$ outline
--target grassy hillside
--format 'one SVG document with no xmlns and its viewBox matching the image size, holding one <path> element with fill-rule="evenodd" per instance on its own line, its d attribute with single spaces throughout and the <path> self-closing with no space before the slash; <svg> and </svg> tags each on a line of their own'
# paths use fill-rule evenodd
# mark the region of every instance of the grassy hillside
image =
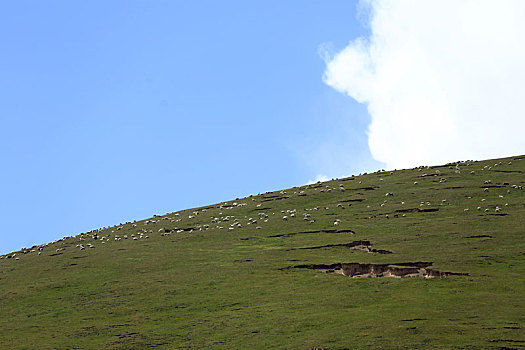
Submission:
<svg viewBox="0 0 525 350">
<path fill-rule="evenodd" d="M 312 349 L 400 348 L 525 349 L 525 190 L 525 156 L 369 174 L 278 191 L 169 214 L 85 234 L 2 256 L 0 263 L 0 349 L 140 349 L 144 348 L 187 349 Z"/>
</svg>

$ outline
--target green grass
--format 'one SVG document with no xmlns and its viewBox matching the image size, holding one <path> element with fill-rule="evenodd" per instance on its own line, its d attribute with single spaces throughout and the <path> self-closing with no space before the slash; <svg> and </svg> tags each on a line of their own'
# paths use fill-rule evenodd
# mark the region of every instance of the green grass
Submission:
<svg viewBox="0 0 525 350">
<path fill-rule="evenodd" d="M 308 349 L 317 347 L 333 349 L 383 348 L 388 349 L 486 349 L 525 349 L 525 287 L 525 191 L 511 185 L 525 186 L 525 157 L 460 163 L 458 174 L 454 165 L 376 173 L 295 188 L 227 202 L 246 203 L 243 207 L 220 208 L 220 204 L 173 213 L 155 218 L 156 223 L 145 225 L 143 221 L 98 232 L 99 237 L 111 233 L 110 240 L 103 244 L 89 235 L 71 237 L 44 247 L 42 254 L 17 252 L 18 259 L 0 259 L 0 348 L 19 349 L 140 349 L 144 348 L 185 349 Z M 305 269 L 288 268 L 302 264 L 328 264 L 341 262 L 392 263 L 431 261 L 434 269 L 470 274 L 445 278 L 354 278 Z M 313 249 L 295 249 L 330 244 L 347 243 L 356 240 L 370 240 L 374 248 L 392 250 L 394 254 L 376 254 L 340 247 Z M 157 230 L 196 227 L 210 224 L 210 229 L 188 231 L 162 236 Z M 115 241 L 113 237 L 134 234 L 147 228 L 149 239 Z M 233 220 L 213 224 L 210 219 L 231 215 L 238 219 L 243 227 L 228 230 Z M 438 208 L 435 212 L 395 211 L 418 208 Z M 75 246 L 92 242 L 97 248 L 82 250 Z M 268 214 L 268 223 L 258 218 L 259 211 Z M 297 210 L 295 219 L 280 211 Z M 314 223 L 303 220 L 303 213 L 310 213 Z M 351 229 L 355 234 L 329 231 Z M 257 218 L 257 224 L 247 224 L 249 218 Z M 195 211 L 200 211 L 194 218 L 187 217 Z M 342 221 L 338 227 L 332 223 L 337 219 Z M 337 188 L 344 183 L 344 193 Z M 320 210 L 304 211 L 316 207 Z"/>
</svg>

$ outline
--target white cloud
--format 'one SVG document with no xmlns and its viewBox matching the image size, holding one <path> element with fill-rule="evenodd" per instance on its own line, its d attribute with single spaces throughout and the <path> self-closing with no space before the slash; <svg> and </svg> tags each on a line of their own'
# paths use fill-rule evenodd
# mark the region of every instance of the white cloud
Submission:
<svg viewBox="0 0 525 350">
<path fill-rule="evenodd" d="M 318 174 L 315 179 L 316 180 L 309 180 L 306 185 L 308 185 L 316 183 L 319 181 L 322 182 L 330 181 L 332 179 L 328 177 L 328 176 L 320 174 Z"/>
<path fill-rule="evenodd" d="M 368 132 L 370 151 L 376 160 L 386 163 L 388 168 L 399 168 L 425 164 L 435 164 L 462 159 L 485 159 L 525 153 L 525 36 L 525 1 L 489 1 L 475 0 L 405 1 L 371 0 L 364 4 L 370 11 L 370 37 L 354 39 L 345 49 L 326 59 L 325 83 L 367 105 L 371 120 Z"/>
</svg>

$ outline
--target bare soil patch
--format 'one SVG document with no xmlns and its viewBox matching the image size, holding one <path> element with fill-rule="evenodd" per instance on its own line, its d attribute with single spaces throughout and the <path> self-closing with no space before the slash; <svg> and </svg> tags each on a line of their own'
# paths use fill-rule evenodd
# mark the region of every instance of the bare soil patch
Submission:
<svg viewBox="0 0 525 350">
<path fill-rule="evenodd" d="M 439 211 L 439 208 L 410 208 L 406 209 L 401 209 L 394 211 L 397 213 L 417 212 L 435 212 Z"/>
<path fill-rule="evenodd" d="M 371 253 L 388 254 L 392 254 L 393 252 L 389 250 L 379 249 L 372 248 L 372 243 L 367 240 L 358 240 L 347 243 L 335 244 L 331 244 L 318 246 L 295 248 L 289 250 L 304 249 L 318 249 L 336 247 L 346 247 L 352 249 L 364 251 Z"/>
<path fill-rule="evenodd" d="M 406 263 L 384 264 L 356 263 L 313 264 L 301 265 L 292 266 L 295 268 L 300 268 L 313 269 L 322 272 L 339 274 L 353 278 L 372 277 L 372 278 L 381 277 L 387 277 L 400 278 L 409 277 L 434 278 L 439 277 L 439 278 L 452 276 L 456 275 L 461 276 L 469 275 L 465 273 L 446 272 L 428 268 L 432 265 L 432 262 L 408 262 Z"/>
<path fill-rule="evenodd" d="M 367 200 L 364 198 L 356 198 L 354 199 L 349 199 L 338 201 L 342 203 L 351 202 L 361 202 Z"/>
<path fill-rule="evenodd" d="M 320 230 L 304 231 L 287 233 L 268 236 L 267 235 L 268 238 L 285 237 L 290 237 L 299 234 L 323 233 L 346 233 L 355 234 L 355 231 L 354 231 L 350 229 L 338 229 L 340 230 L 332 229 L 328 229 L 326 230 Z"/>
</svg>

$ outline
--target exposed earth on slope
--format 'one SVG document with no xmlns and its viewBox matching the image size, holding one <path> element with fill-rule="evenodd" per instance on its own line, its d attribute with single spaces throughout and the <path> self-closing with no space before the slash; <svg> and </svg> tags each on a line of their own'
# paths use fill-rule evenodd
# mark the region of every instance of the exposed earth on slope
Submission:
<svg viewBox="0 0 525 350">
<path fill-rule="evenodd" d="M 346 263 L 324 264 L 302 265 L 292 266 L 296 268 L 314 269 L 321 272 L 339 274 L 353 278 L 360 277 L 394 277 L 398 278 L 407 277 L 416 277 L 429 278 L 455 276 L 469 276 L 465 273 L 443 272 L 433 269 L 427 268 L 433 264 L 429 263 L 416 262 L 416 263 L 375 264 L 357 263 Z"/>
</svg>

